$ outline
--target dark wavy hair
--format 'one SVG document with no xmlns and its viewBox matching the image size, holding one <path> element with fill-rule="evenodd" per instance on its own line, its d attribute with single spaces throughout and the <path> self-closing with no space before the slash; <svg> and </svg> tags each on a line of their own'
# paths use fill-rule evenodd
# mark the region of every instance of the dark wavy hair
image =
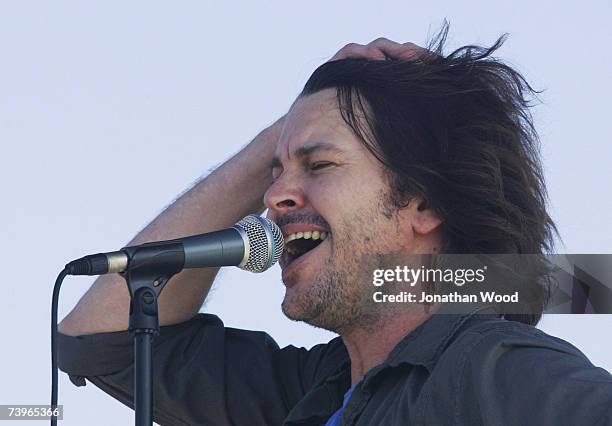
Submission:
<svg viewBox="0 0 612 426">
<path fill-rule="evenodd" d="M 300 96 L 305 96 L 329 88 L 335 88 L 342 117 L 374 156 L 387 168 L 393 207 L 402 208 L 413 197 L 421 198 L 441 218 L 445 242 L 443 253 L 512 253 L 541 255 L 544 263 L 544 254 L 553 250 L 554 236 L 558 234 L 554 223 L 547 212 L 547 195 L 539 152 L 539 141 L 529 109 L 537 93 L 520 73 L 491 55 L 503 44 L 507 35 L 502 36 L 489 48 L 470 45 L 462 47 L 447 55 L 442 54 L 449 26 L 445 25 L 425 50 L 412 60 L 381 60 L 345 59 L 322 64 L 309 78 Z M 534 310 L 533 306 L 523 314 L 506 315 L 508 319 L 534 324 L 540 319 L 546 293 L 544 272 L 541 278 L 542 306 Z"/>
</svg>

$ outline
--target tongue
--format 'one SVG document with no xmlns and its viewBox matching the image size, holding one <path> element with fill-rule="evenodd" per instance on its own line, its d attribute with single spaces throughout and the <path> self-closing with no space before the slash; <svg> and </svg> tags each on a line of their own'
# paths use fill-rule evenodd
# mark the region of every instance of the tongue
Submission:
<svg viewBox="0 0 612 426">
<path fill-rule="evenodd" d="M 288 245 L 292 250 L 297 252 L 296 258 L 301 256 L 309 251 L 313 249 L 321 243 L 321 240 L 303 239 L 298 239 L 290 242 Z"/>
</svg>

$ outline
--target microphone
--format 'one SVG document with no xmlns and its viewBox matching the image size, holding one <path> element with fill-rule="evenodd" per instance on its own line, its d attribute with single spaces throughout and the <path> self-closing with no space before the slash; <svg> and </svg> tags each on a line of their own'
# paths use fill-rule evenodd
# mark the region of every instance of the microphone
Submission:
<svg viewBox="0 0 612 426">
<path fill-rule="evenodd" d="M 278 226 L 267 218 L 252 214 L 247 216 L 230 228 L 218 231 L 171 240 L 146 243 L 141 245 L 125 247 L 118 251 L 89 255 L 68 263 L 66 269 L 70 275 L 98 275 L 124 272 L 130 270 L 132 257 L 138 249 L 140 250 L 137 268 L 168 262 L 170 258 L 174 261 L 178 258 L 182 260 L 182 266 L 179 270 L 190 268 L 233 266 L 255 273 L 263 272 L 276 263 L 282 254 L 284 246 L 283 236 Z M 144 262 L 142 248 L 146 248 Z"/>
</svg>

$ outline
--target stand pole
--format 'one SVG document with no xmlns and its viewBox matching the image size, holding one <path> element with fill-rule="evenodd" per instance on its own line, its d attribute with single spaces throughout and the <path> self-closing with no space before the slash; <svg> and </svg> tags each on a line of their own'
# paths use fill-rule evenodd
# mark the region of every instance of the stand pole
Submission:
<svg viewBox="0 0 612 426">
<path fill-rule="evenodd" d="M 135 391 L 134 395 L 135 409 L 135 424 L 138 426 L 147 426 L 152 425 L 153 393 L 152 380 L 153 374 L 152 351 L 152 346 L 153 334 L 145 332 L 141 332 L 134 335 L 135 361 Z"/>
<path fill-rule="evenodd" d="M 134 394 L 135 426 L 152 426 L 153 396 L 153 360 L 152 349 L 153 337 L 159 333 L 157 298 L 153 290 L 145 286 L 138 289 L 131 300 L 130 319 L 130 328 L 134 333 Z"/>
<path fill-rule="evenodd" d="M 129 331 L 134 332 L 134 398 L 135 426 L 153 426 L 153 356 L 152 345 L 154 336 L 159 334 L 158 297 L 165 285 L 171 277 L 182 269 L 184 264 L 184 253 L 179 245 L 169 241 L 164 247 L 148 246 L 144 245 L 132 248 L 124 248 L 128 251 L 129 263 L 128 269 L 123 273 L 131 295 L 129 319 Z M 150 262 L 151 258 L 156 258 L 156 262 Z"/>
</svg>

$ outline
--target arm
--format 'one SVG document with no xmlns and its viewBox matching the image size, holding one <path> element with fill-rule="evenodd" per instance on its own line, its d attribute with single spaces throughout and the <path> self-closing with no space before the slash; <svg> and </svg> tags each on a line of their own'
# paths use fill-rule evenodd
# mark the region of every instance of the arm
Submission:
<svg viewBox="0 0 612 426">
<path fill-rule="evenodd" d="M 179 198 L 131 241 L 128 245 L 134 245 L 152 241 L 166 240 L 223 229 L 230 226 L 249 213 L 263 210 L 263 195 L 271 182 L 271 174 L 268 167 L 282 129 L 283 118 L 260 133 L 250 144 L 190 190 Z M 123 279 L 117 275 L 105 275 L 98 278 L 70 313 L 59 325 L 59 332 L 72 336 L 124 330 L 128 328 L 129 293 Z M 170 325 L 185 321 L 193 317 L 201 307 L 217 273 L 219 268 L 185 270 L 173 277 L 164 288 L 158 301 L 160 325 Z M 366 45 L 351 43 L 339 50 L 331 59 L 363 58 L 373 60 L 397 59 L 404 60 L 414 59 L 427 52 L 422 48 L 411 43 L 400 44 L 384 38 L 380 38 Z"/>
<path fill-rule="evenodd" d="M 164 240 L 213 231 L 231 226 L 245 215 L 263 209 L 262 198 L 271 181 L 269 165 L 284 121 L 281 119 L 262 132 L 241 151 L 180 197 L 136 236 L 128 245 L 134 245 L 151 241 Z M 128 328 L 129 293 L 123 278 L 115 274 L 99 277 L 70 313 L 59 325 L 59 332 L 72 336 L 124 330 Z M 219 268 L 185 270 L 173 277 L 167 284 L 158 301 L 160 326 L 174 324 L 188 320 L 199 311 Z"/>
</svg>

